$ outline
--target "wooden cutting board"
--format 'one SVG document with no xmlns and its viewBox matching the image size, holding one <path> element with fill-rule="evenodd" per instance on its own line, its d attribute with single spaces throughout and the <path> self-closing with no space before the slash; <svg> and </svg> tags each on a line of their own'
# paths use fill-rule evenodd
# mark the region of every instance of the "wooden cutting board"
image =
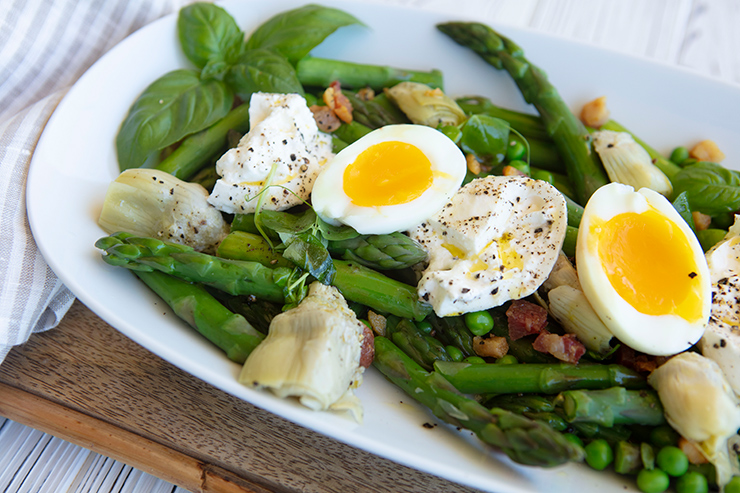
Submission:
<svg viewBox="0 0 740 493">
<path fill-rule="evenodd" d="M 296 425 L 219 390 L 191 376 L 156 356 L 118 332 L 77 301 L 57 328 L 34 336 L 23 346 L 13 349 L 0 367 L 0 415 L 108 456 L 194 492 L 427 492 L 472 492 L 476 491 L 400 465 L 346 445 Z"/>
</svg>

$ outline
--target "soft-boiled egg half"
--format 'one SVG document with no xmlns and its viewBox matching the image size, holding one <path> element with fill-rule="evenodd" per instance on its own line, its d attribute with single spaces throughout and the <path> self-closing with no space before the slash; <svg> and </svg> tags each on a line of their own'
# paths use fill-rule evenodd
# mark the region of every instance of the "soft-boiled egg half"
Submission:
<svg viewBox="0 0 740 493">
<path fill-rule="evenodd" d="M 382 234 L 410 229 L 433 215 L 443 207 L 459 188 L 466 173 L 466 160 L 459 148 L 447 136 L 428 126 L 403 124 L 385 126 L 369 133 L 339 152 L 320 173 L 314 185 L 311 197 L 313 208 L 322 219 L 334 225 L 342 224 L 349 225 L 362 234 Z"/>
<path fill-rule="evenodd" d="M 665 197 L 647 188 L 636 191 L 630 186 L 612 183 L 597 190 L 586 205 L 578 234 L 576 258 L 579 279 L 586 297 L 603 322 L 621 342 L 636 350 L 653 355 L 670 355 L 688 349 L 702 337 L 711 310 L 711 289 L 709 271 L 701 246 L 691 229 Z"/>
</svg>

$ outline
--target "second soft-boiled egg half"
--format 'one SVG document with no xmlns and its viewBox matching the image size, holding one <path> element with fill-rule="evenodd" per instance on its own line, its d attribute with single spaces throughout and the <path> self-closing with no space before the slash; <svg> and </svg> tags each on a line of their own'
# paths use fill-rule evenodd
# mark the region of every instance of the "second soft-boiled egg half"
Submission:
<svg viewBox="0 0 740 493">
<path fill-rule="evenodd" d="M 464 155 L 452 140 L 437 130 L 427 126 L 403 124 L 385 126 L 369 133 L 339 152 L 320 173 L 314 185 L 311 198 L 313 208 L 322 219 L 335 225 L 346 224 L 363 234 L 382 234 L 410 229 L 438 212 L 459 188 L 466 173 L 467 167 Z"/>
<path fill-rule="evenodd" d="M 711 310 L 711 289 L 709 272 L 703 251 L 694 233 L 666 198 L 646 187 L 635 192 L 632 187 L 613 182 L 597 190 L 586 205 L 579 230 L 576 252 L 576 259 L 579 279 L 586 297 L 603 322 L 621 342 L 636 350 L 653 355 L 671 355 L 687 349 L 697 342 L 703 334 Z"/>
</svg>

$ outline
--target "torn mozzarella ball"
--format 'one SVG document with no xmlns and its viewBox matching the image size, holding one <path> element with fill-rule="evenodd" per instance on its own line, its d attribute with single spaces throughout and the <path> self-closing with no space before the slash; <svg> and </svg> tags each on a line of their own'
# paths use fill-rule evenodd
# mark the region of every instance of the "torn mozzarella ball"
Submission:
<svg viewBox="0 0 740 493">
<path fill-rule="evenodd" d="M 448 316 L 491 308 L 513 299 L 519 299 L 531 294 L 546 280 L 558 257 L 565 235 L 567 223 L 566 203 L 561 193 L 548 183 L 522 176 L 489 176 L 474 180 L 459 190 L 439 213 L 409 232 L 411 237 L 420 242 L 429 253 L 430 261 L 418 285 L 419 296 L 432 305 L 437 316 Z"/>
<path fill-rule="evenodd" d="M 254 93 L 250 100 L 250 130 L 240 141 L 237 147 L 229 150 L 217 161 L 216 170 L 221 177 L 216 183 L 208 201 L 223 212 L 240 214 L 254 212 L 257 204 L 257 196 L 266 185 L 271 185 L 262 193 L 266 194 L 263 208 L 270 210 L 284 210 L 299 204 L 309 197 L 315 180 L 321 168 L 333 155 L 331 137 L 320 132 L 304 98 L 297 94 L 280 94 Z M 276 169 L 271 179 L 266 183 L 274 165 Z"/>
</svg>

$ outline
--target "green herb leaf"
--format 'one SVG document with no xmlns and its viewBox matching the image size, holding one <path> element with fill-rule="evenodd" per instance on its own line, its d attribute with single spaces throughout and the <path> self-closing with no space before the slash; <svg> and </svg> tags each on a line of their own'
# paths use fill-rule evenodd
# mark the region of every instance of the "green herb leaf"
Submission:
<svg viewBox="0 0 740 493">
<path fill-rule="evenodd" d="M 170 72 L 159 78 L 146 89 L 133 104 L 117 135 L 116 146 L 120 170 L 140 167 L 152 153 L 177 142 L 188 135 L 208 127 L 225 116 L 231 108 L 233 101 L 233 93 L 224 83 L 217 80 L 201 80 L 197 71 L 183 69 Z"/>
<path fill-rule="evenodd" d="M 317 216 L 317 226 L 324 239 L 331 241 L 339 241 L 351 239 L 360 236 L 360 234 L 350 226 L 343 225 L 335 226 L 329 224 Z"/>
<path fill-rule="evenodd" d="M 707 162 L 700 162 L 684 168 L 674 176 L 673 181 L 674 196 L 686 192 L 691 210 L 700 212 L 712 216 L 734 212 L 740 210 L 740 173 L 725 168 L 719 164 Z"/>
<path fill-rule="evenodd" d="M 273 50 L 263 48 L 248 50 L 241 55 L 229 69 L 226 75 L 226 81 L 243 100 L 248 100 L 252 93 L 257 92 L 282 93 L 297 93 L 303 95 L 304 91 L 293 67 L 285 58 Z"/>
<path fill-rule="evenodd" d="M 690 206 L 687 192 L 683 191 L 673 200 L 673 205 L 676 210 L 691 228 L 696 234 L 695 225 L 693 219 L 692 211 Z"/>
<path fill-rule="evenodd" d="M 178 18 L 178 36 L 185 55 L 194 65 L 200 69 L 217 62 L 227 65 L 232 63 L 238 57 L 242 50 L 245 36 L 231 15 L 222 8 L 210 3 L 198 2 L 181 9 Z"/>
<path fill-rule="evenodd" d="M 459 140 L 459 145 L 464 152 L 473 154 L 477 157 L 497 163 L 501 162 L 504 158 L 509 140 L 510 125 L 506 121 L 501 119 L 482 114 L 478 114 L 470 117 L 463 125 L 461 129 L 462 133 Z"/>
<path fill-rule="evenodd" d="M 327 249 L 319 238 L 309 232 L 305 232 L 298 235 L 294 235 L 284 243 L 288 246 L 283 253 L 283 257 L 287 258 L 306 271 L 320 282 L 324 284 L 331 284 L 336 273 L 335 267 Z"/>
<path fill-rule="evenodd" d="M 292 214 L 287 212 L 267 210 L 262 210 L 260 214 L 260 219 L 262 223 L 263 227 L 275 232 L 295 235 L 311 230 L 315 223 L 317 218 L 315 213 L 312 209 L 308 209 L 300 214 Z"/>
<path fill-rule="evenodd" d="M 283 55 L 293 64 L 305 56 L 338 28 L 349 25 L 362 23 L 353 16 L 340 10 L 311 4 L 292 10 L 278 14 L 260 26 L 249 38 L 246 45 L 247 49 L 264 48 L 270 48 Z"/>
</svg>

